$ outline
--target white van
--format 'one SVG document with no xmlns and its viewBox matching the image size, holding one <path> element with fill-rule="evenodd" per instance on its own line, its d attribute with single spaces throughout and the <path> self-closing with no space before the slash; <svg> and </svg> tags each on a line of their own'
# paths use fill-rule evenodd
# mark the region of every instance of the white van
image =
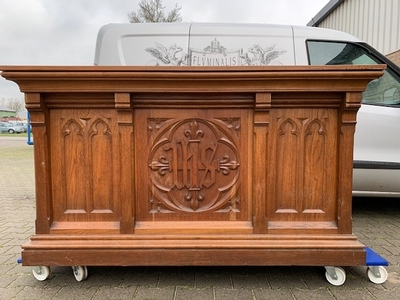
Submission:
<svg viewBox="0 0 400 300">
<path fill-rule="evenodd" d="M 367 44 L 352 36 L 343 32 L 319 28 L 283 25 L 253 24 L 180 23 L 149 23 L 129 24 L 111 24 L 103 26 L 98 33 L 95 56 L 95 65 L 119 65 L 202 66 L 239 66 L 262 65 L 325 65 L 348 64 L 387 64 L 388 68 L 382 77 L 371 82 L 363 94 L 363 104 L 358 114 L 355 140 L 353 196 L 373 196 L 400 197 L 400 68 Z"/>
</svg>

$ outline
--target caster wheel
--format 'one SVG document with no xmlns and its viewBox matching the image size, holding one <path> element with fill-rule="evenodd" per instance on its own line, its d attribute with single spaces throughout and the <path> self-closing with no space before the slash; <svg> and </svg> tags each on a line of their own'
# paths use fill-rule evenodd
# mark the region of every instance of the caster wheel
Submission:
<svg viewBox="0 0 400 300">
<path fill-rule="evenodd" d="M 376 284 L 381 284 L 383 283 L 387 280 L 388 276 L 387 269 L 381 266 L 377 266 L 379 267 L 369 267 L 367 271 L 367 274 L 370 281 Z"/>
<path fill-rule="evenodd" d="M 336 278 L 332 277 L 330 273 L 326 272 L 325 275 L 326 278 L 329 283 L 335 286 L 339 286 L 343 285 L 346 279 L 346 275 L 344 270 L 340 267 L 333 267 L 336 274 Z"/>
<path fill-rule="evenodd" d="M 86 266 L 73 266 L 72 268 L 75 279 L 79 282 L 80 282 L 86 279 L 88 275 L 88 271 Z"/>
<path fill-rule="evenodd" d="M 32 272 L 35 278 L 39 281 L 43 281 L 47 279 L 50 276 L 51 272 L 50 267 L 46 266 L 39 266 L 32 269 Z"/>
</svg>

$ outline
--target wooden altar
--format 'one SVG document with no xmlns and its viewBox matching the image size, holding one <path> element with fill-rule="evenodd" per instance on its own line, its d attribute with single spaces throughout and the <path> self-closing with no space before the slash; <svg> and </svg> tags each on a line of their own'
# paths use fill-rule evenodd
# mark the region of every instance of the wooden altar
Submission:
<svg viewBox="0 0 400 300">
<path fill-rule="evenodd" d="M 361 94 L 369 81 L 383 75 L 384 65 L 369 66 L 228 67 L 224 68 L 167 67 L 35 67 L 11 66 L 1 67 L 3 77 L 16 82 L 25 94 L 26 106 L 30 113 L 34 143 L 36 194 L 36 234 L 23 246 L 22 257 L 24 265 L 41 266 L 66 265 L 305 265 L 363 265 L 365 261 L 365 248 L 351 232 L 353 138 Z"/>
</svg>

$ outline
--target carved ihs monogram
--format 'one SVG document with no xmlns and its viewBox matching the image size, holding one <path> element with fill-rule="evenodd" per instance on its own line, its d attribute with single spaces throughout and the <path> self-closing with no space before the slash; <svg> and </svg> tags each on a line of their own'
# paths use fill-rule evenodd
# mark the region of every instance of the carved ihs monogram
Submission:
<svg viewBox="0 0 400 300">
<path fill-rule="evenodd" d="M 186 119 L 177 121 L 173 120 L 164 123 L 154 136 L 150 152 L 149 168 L 150 172 L 151 188 L 150 212 L 201 212 L 210 210 L 215 211 L 237 211 L 239 202 L 237 192 L 238 188 L 239 168 L 238 137 L 228 126 L 232 126 L 221 120 Z"/>
</svg>

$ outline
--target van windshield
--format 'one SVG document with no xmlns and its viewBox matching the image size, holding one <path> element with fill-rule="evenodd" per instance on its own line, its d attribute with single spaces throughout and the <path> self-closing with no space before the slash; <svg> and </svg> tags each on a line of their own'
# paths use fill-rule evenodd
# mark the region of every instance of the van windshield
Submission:
<svg viewBox="0 0 400 300">
<path fill-rule="evenodd" d="M 310 65 L 344 65 L 381 64 L 386 64 L 386 62 L 368 51 L 363 47 L 357 44 L 342 42 L 314 41 L 307 41 L 307 46 Z M 400 105 L 400 79 L 399 74 L 388 68 L 382 77 L 372 81 L 368 84 L 363 96 L 362 103 L 367 104 L 389 106 L 395 106 Z"/>
</svg>

